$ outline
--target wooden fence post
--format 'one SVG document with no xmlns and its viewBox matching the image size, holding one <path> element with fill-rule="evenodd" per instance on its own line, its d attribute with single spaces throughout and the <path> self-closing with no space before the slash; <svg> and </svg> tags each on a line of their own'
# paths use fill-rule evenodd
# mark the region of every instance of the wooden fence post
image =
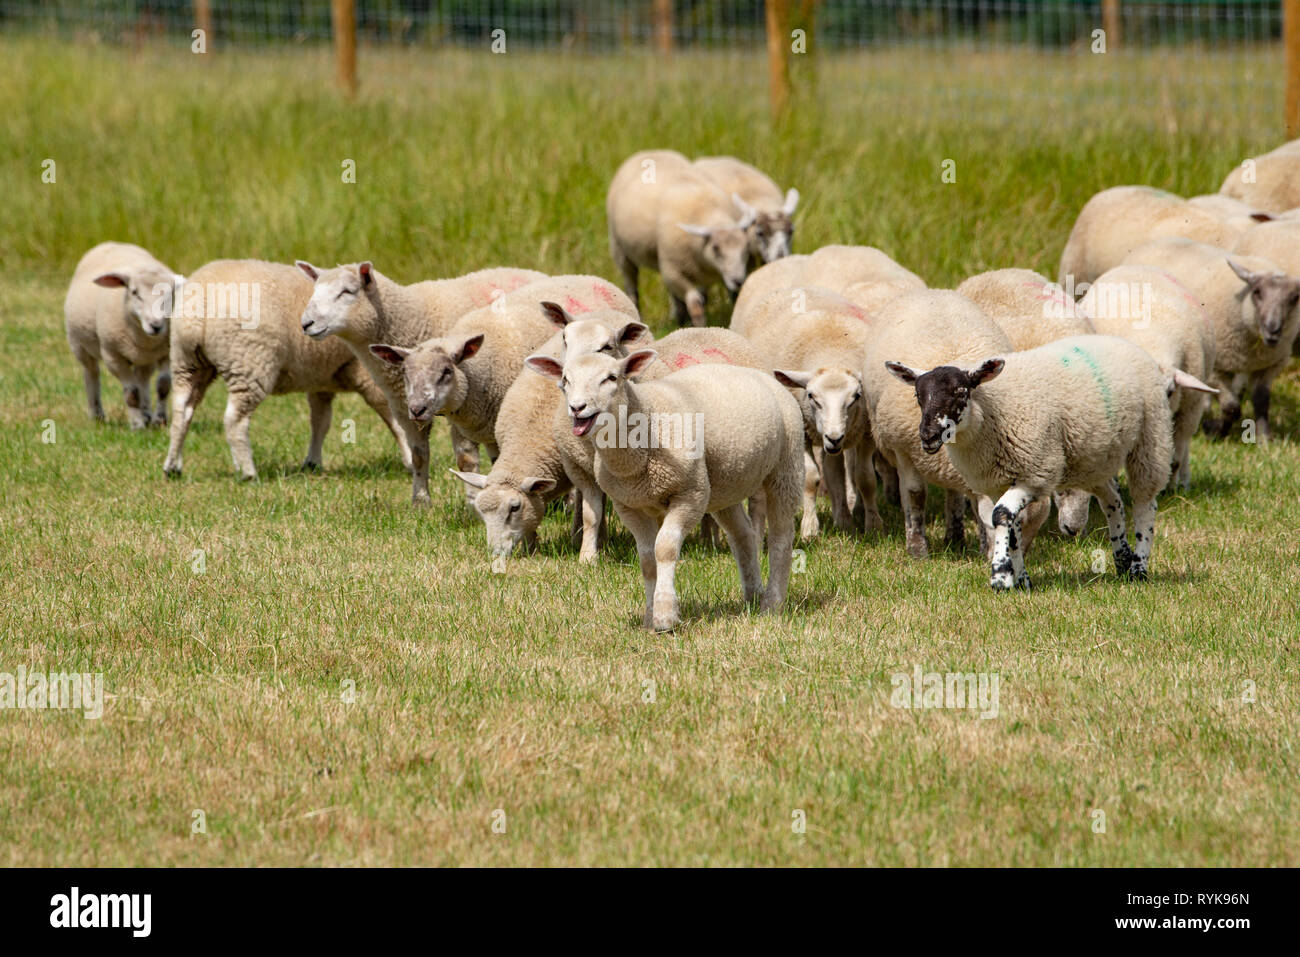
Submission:
<svg viewBox="0 0 1300 957">
<path fill-rule="evenodd" d="M 337 79 L 347 96 L 354 96 L 357 91 L 356 48 L 356 23 L 355 0 L 332 0 L 332 28 L 335 51 Z"/>
<path fill-rule="evenodd" d="M 789 58 L 790 40 L 788 29 L 789 19 L 789 0 L 765 0 L 767 47 L 769 67 L 769 92 L 773 116 L 780 116 L 788 105 L 790 93 Z"/>
<path fill-rule="evenodd" d="M 1285 127 L 1287 138 L 1292 140 L 1300 135 L 1300 0 L 1283 0 L 1283 26 L 1286 80 L 1285 85 Z"/>
<path fill-rule="evenodd" d="M 674 41 L 673 35 L 674 19 L 673 0 L 654 0 L 653 14 L 654 22 L 654 45 L 661 54 L 671 54 Z"/>
<path fill-rule="evenodd" d="M 195 28 L 202 31 L 203 50 L 205 54 L 209 51 L 213 37 L 212 32 L 211 9 L 210 0 L 194 0 L 193 8 Z"/>
<path fill-rule="evenodd" d="M 1120 0 L 1102 0 L 1102 10 L 1103 28 L 1105 35 L 1105 47 L 1107 52 L 1120 49 L 1122 29 Z"/>
</svg>

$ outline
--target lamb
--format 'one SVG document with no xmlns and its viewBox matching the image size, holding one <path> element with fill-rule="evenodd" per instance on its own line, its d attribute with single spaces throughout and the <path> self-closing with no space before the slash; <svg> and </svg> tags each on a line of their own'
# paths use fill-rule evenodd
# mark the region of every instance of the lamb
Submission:
<svg viewBox="0 0 1300 957">
<path fill-rule="evenodd" d="M 87 405 L 92 419 L 104 421 L 100 384 L 100 360 L 122 384 L 129 425 L 133 430 L 166 422 L 166 401 L 172 381 L 169 365 L 169 324 L 174 291 L 184 279 L 139 246 L 106 241 L 86 252 L 76 267 L 64 304 L 66 335 L 74 358 L 81 364 Z M 151 409 L 150 384 L 156 369 L 157 410 Z"/>
<path fill-rule="evenodd" d="M 792 218 L 799 201 L 799 191 L 793 188 L 784 193 L 770 177 L 751 165 L 729 156 L 700 157 L 694 161 L 694 167 L 712 180 L 728 194 L 743 215 L 751 215 L 752 222 L 747 230 L 752 258 L 767 263 L 791 254 L 794 228 Z"/>
<path fill-rule="evenodd" d="M 314 342 L 301 336 L 298 321 L 312 293 L 312 286 L 294 266 L 253 260 L 217 260 L 202 267 L 186 280 L 175 303 L 169 358 L 175 381 L 170 442 L 163 468 L 167 475 L 181 474 L 183 446 L 194 415 L 209 386 L 219 374 L 229 389 L 224 419 L 225 435 L 242 480 L 257 478 L 249 438 L 251 415 L 269 394 L 307 393 L 312 435 L 303 468 L 320 468 L 323 442 L 330 426 L 333 396 L 340 391 L 357 391 L 394 433 L 404 461 L 409 463 L 410 452 L 402 432 L 395 427 L 381 390 L 341 342 Z"/>
<path fill-rule="evenodd" d="M 921 560 L 929 554 L 925 534 L 925 506 L 928 482 L 945 489 L 946 547 L 961 548 L 964 536 L 965 497 L 971 494 L 971 488 L 946 457 L 930 455 L 918 432 L 921 421 L 914 397 L 888 374 L 885 361 L 903 362 L 923 368 L 971 361 L 974 357 L 1013 352 L 1009 338 L 982 310 L 967 298 L 953 291 L 925 290 L 905 294 L 886 306 L 878 317 L 880 327 L 867 348 L 863 382 L 876 449 L 897 469 L 908 555 Z M 1047 513 L 1047 507 L 1036 508 L 1025 534 L 1031 539 Z M 986 522 L 981 527 L 981 542 L 987 537 Z"/>
<path fill-rule="evenodd" d="M 1190 440 L 1198 430 L 1211 393 L 1216 392 L 1201 380 L 1212 376 L 1214 368 L 1214 336 L 1212 320 L 1200 302 L 1176 277 L 1152 267 L 1125 265 L 1108 270 L 1094 283 L 1080 302 L 1100 334 L 1122 337 L 1142 347 L 1157 363 L 1165 377 L 1168 400 L 1173 417 L 1173 453 L 1171 483 L 1187 489 L 1190 485 Z"/>
<path fill-rule="evenodd" d="M 889 372 L 912 387 L 921 412 L 920 437 L 923 449 L 933 457 L 946 445 L 949 462 L 979 496 L 982 519 L 993 526 L 990 586 L 997 591 L 1032 587 L 1024 566 L 1023 527 L 1030 504 L 1045 504 L 1048 495 L 1059 488 L 1083 489 L 1098 497 L 1105 511 L 1117 573 L 1139 580 L 1148 577 L 1157 495 L 1169 481 L 1173 444 L 1164 373 L 1140 346 L 1119 337 L 1094 335 L 1065 338 L 1038 348 L 960 365 L 946 364 L 925 371 L 895 360 L 887 362 Z M 1133 505 L 1134 547 L 1128 545 L 1123 506 L 1116 478 L 1121 468 L 1125 469 Z"/>
<path fill-rule="evenodd" d="M 530 365 L 561 382 L 574 433 L 592 447 L 595 480 L 615 504 L 616 513 L 635 536 L 646 595 L 644 625 L 659 631 L 673 630 L 681 621 L 674 579 L 684 535 L 708 512 L 724 528 L 738 566 L 745 600 L 752 603 L 763 589 L 756 535 L 743 508 L 744 499 L 761 494 L 767 502 L 769 577 L 761 602 L 762 611 L 775 612 L 784 601 L 791 571 L 794 511 L 798 505 L 803 468 L 803 421 L 797 402 L 769 373 L 733 366 L 691 366 L 649 383 L 632 381 L 657 357 L 653 350 L 638 350 L 621 359 L 591 354 L 565 362 L 538 359 Z"/>
<path fill-rule="evenodd" d="M 1174 275 L 1206 309 L 1211 317 L 1214 336 L 1214 372 L 1209 384 L 1221 390 L 1218 397 L 1223 416 L 1214 429 L 1223 438 L 1233 429 L 1241 412 L 1240 394 L 1250 385 L 1257 436 L 1266 444 L 1271 434 L 1268 420 L 1272 381 L 1288 362 L 1300 325 L 1300 280 L 1282 273 L 1268 258 L 1230 253 L 1215 247 L 1183 240 L 1166 239 L 1141 246 L 1128 257 L 1126 263 L 1156 267 Z"/>
<path fill-rule="evenodd" d="M 1060 286 L 1031 270 L 1014 268 L 994 270 L 969 277 L 958 286 L 956 291 L 973 301 L 1006 333 L 1016 351 L 1020 351 L 1036 347 L 1067 336 L 1089 334 L 1095 331 L 1086 314 L 1082 312 Z"/>
<path fill-rule="evenodd" d="M 1300 141 L 1291 141 L 1268 153 L 1246 160 L 1226 177 L 1219 190 L 1220 194 L 1243 202 L 1255 209 L 1277 214 L 1300 207 Z"/>
<path fill-rule="evenodd" d="M 1074 225 L 1060 260 L 1059 281 L 1068 294 L 1077 297 L 1085 291 L 1081 284 L 1092 282 L 1105 271 L 1121 263 L 1133 250 L 1147 242 L 1166 237 L 1179 237 L 1229 248 L 1242 231 L 1218 217 L 1169 192 L 1144 186 L 1121 186 L 1100 191 L 1085 204 Z"/>
<path fill-rule="evenodd" d="M 874 247 L 832 245 L 823 247 L 808 255 L 793 255 L 759 268 L 746 280 L 733 310 L 730 329 L 747 335 L 751 320 L 751 313 L 765 297 L 778 290 L 801 287 L 814 287 L 830 291 L 856 302 L 861 298 L 863 307 L 869 309 L 883 304 L 903 292 L 925 288 L 924 281 Z"/>
<path fill-rule="evenodd" d="M 401 369 L 371 354 L 369 346 L 381 343 L 409 349 L 429 339 L 445 335 L 463 314 L 490 304 L 512 290 L 545 277 L 542 273 L 526 269 L 488 268 L 452 279 L 430 280 L 404 286 L 383 275 L 369 261 L 321 270 L 300 259 L 296 264 L 315 285 L 301 319 L 302 331 L 315 340 L 337 334 L 385 394 L 394 421 L 401 429 L 410 452 L 412 477 L 412 501 L 418 505 L 428 504 L 429 424 L 410 419 Z M 477 470 L 477 448 L 453 429 L 452 438 L 459 469 Z"/>
<path fill-rule="evenodd" d="M 739 215 L 731 196 L 677 153 L 659 150 L 635 153 L 620 166 L 609 187 L 606 204 L 611 254 L 625 279 L 625 290 L 634 303 L 639 303 L 637 283 L 641 267 L 659 271 L 672 301 L 673 316 L 679 324 L 706 325 L 707 288 L 720 280 L 734 296 L 745 280 L 748 268 L 749 238 L 746 232 L 754 221 L 753 215 Z"/>
<path fill-rule="evenodd" d="M 775 292 L 756 305 L 751 320 L 765 319 L 752 329 L 748 338 L 773 358 L 776 379 L 796 392 L 804 415 L 807 440 L 802 537 L 817 535 L 816 499 L 818 472 L 812 450 L 821 450 L 820 472 L 831 500 L 834 522 L 843 530 L 852 530 L 854 522 L 847 495 L 846 474 L 862 507 L 864 531 L 878 531 L 883 525 L 876 504 L 876 479 L 870 463 L 874 449 L 862 384 L 862 369 L 873 326 L 864 310 L 826 290 L 810 289 L 803 298 L 817 305 L 805 311 L 790 310 L 791 290 Z M 772 321 L 783 313 L 782 321 Z"/>
<path fill-rule="evenodd" d="M 434 415 L 444 415 L 467 441 L 486 446 L 492 459 L 499 453 L 495 435 L 496 420 L 503 397 L 522 369 L 526 357 L 554 334 L 554 327 L 538 300 L 560 299 L 570 312 L 587 312 L 612 302 L 611 309 L 635 320 L 635 307 L 611 284 L 595 276 L 555 276 L 525 285 L 492 305 L 463 315 L 444 336 L 428 340 L 411 349 L 384 343 L 371 344 L 370 353 L 402 371 L 410 418 L 417 423 L 430 423 Z"/>
</svg>

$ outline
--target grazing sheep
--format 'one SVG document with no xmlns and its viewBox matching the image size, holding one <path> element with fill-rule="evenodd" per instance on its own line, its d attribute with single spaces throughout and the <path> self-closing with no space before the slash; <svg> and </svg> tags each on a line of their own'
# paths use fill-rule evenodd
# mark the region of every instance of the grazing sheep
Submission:
<svg viewBox="0 0 1300 957">
<path fill-rule="evenodd" d="M 1082 209 L 1072 229 L 1060 261 L 1059 280 L 1066 292 L 1076 297 L 1082 294 L 1081 284 L 1092 282 L 1105 271 L 1121 263 L 1137 248 L 1147 242 L 1166 237 L 1177 237 L 1229 248 L 1242 231 L 1219 217 L 1169 192 L 1145 186 L 1121 186 L 1104 190 L 1093 196 Z"/>
<path fill-rule="evenodd" d="M 1241 414 L 1241 394 L 1250 386 L 1257 434 L 1263 443 L 1271 437 L 1268 418 L 1272 381 L 1288 362 L 1300 325 L 1300 280 L 1283 274 L 1271 261 L 1261 257 L 1227 253 L 1223 249 L 1183 240 L 1167 239 L 1143 245 L 1129 256 L 1127 263 L 1155 267 L 1174 275 L 1210 313 L 1214 335 L 1214 373 L 1209 384 L 1220 389 L 1218 400 L 1224 416 L 1213 429 L 1226 438 Z"/>
<path fill-rule="evenodd" d="M 747 228 L 752 256 L 764 264 L 791 254 L 794 228 L 792 218 L 799 201 L 799 192 L 793 188 L 784 193 L 770 177 L 751 165 L 729 156 L 696 158 L 693 165 L 732 197 L 742 216 L 753 212 L 751 225 Z"/>
<path fill-rule="evenodd" d="M 1289 214 L 1271 221 L 1263 222 L 1242 234 L 1231 250 L 1234 254 L 1253 255 L 1269 260 L 1290 276 L 1300 277 L 1300 222 Z M 1293 342 L 1292 355 L 1300 355 L 1300 335 Z"/>
<path fill-rule="evenodd" d="M 953 291 L 925 290 L 905 294 L 886 306 L 878 316 L 879 328 L 867 348 L 863 382 L 876 447 L 898 472 L 901 503 L 904 514 L 907 553 L 917 559 L 929 555 L 924 531 L 927 482 L 945 489 L 946 547 L 960 548 L 964 538 L 965 498 L 972 490 L 946 457 L 931 455 L 920 439 L 921 418 L 913 394 L 900 386 L 885 368 L 885 361 L 903 362 L 922 368 L 969 362 L 978 357 L 1013 351 L 1010 340 L 981 309 L 965 297 Z M 1047 514 L 1045 506 L 1036 511 L 1027 535 L 1031 538 Z M 987 538 L 987 529 L 981 526 L 981 543 Z"/>
<path fill-rule="evenodd" d="M 758 599 L 762 585 L 757 536 L 742 506 L 746 498 L 762 494 L 767 503 L 770 574 L 760 607 L 773 612 L 783 604 L 791 569 L 794 511 L 798 507 L 803 464 L 803 421 L 797 402 L 769 373 L 733 366 L 691 366 L 649 383 L 631 381 L 654 361 L 655 351 L 639 350 L 622 359 L 590 354 L 563 363 L 539 358 L 530 362 L 531 367 L 561 381 L 574 433 L 592 446 L 594 474 L 601 489 L 614 501 L 617 514 L 636 539 L 646 596 L 644 625 L 665 632 L 681 622 L 674 579 L 684 534 L 708 513 L 724 528 L 739 568 L 744 598 L 748 602 Z"/>
<path fill-rule="evenodd" d="M 452 279 L 430 280 L 404 286 L 380 274 L 369 261 L 321 270 L 301 260 L 296 264 L 316 285 L 301 316 L 301 330 L 314 340 L 337 334 L 385 394 L 395 423 L 402 431 L 410 451 L 413 503 L 428 504 L 429 424 L 410 419 L 402 371 L 369 352 L 370 345 L 382 343 L 409 349 L 431 338 L 445 335 L 463 314 L 490 304 L 510 291 L 546 276 L 533 270 L 502 268 L 485 269 Z M 477 470 L 477 449 L 453 428 L 452 439 L 459 469 Z"/>
<path fill-rule="evenodd" d="M 1211 317 L 1191 291 L 1169 273 L 1151 267 L 1126 265 L 1107 270 L 1090 288 L 1079 305 L 1092 317 L 1097 333 L 1125 338 L 1142 347 L 1157 363 L 1165 376 L 1168 401 L 1173 417 L 1174 456 L 1170 482 L 1184 488 L 1190 487 L 1190 439 L 1197 431 L 1213 390 L 1201 380 L 1214 376 L 1214 332 Z"/>
<path fill-rule="evenodd" d="M 1187 198 L 1188 204 L 1216 216 L 1234 229 L 1244 233 L 1258 224 L 1275 220 L 1275 214 L 1256 209 L 1248 204 L 1221 194 L 1207 194 Z"/>
<path fill-rule="evenodd" d="M 855 524 L 847 494 L 850 484 L 862 509 L 864 531 L 877 531 L 883 526 L 876 504 L 876 480 L 870 464 L 874 448 L 862 385 L 862 370 L 873 327 L 864 310 L 830 292 L 813 289 L 805 296 L 818 306 L 803 312 L 791 312 L 789 290 L 772 293 L 757 305 L 752 316 L 764 319 L 750 331 L 749 339 L 773 358 L 776 379 L 797 392 L 805 422 L 806 436 L 804 503 L 801 536 L 810 538 L 818 533 L 816 502 L 818 472 L 813 452 L 820 450 L 820 478 L 824 480 L 832 505 L 833 520 L 840 529 L 851 530 Z"/>
<path fill-rule="evenodd" d="M 1027 350 L 1067 336 L 1089 334 L 1095 331 L 1086 314 L 1082 312 L 1060 286 L 1031 270 L 1010 268 L 990 271 L 969 277 L 955 289 L 978 305 L 1007 335 L 1016 351 Z"/>
<path fill-rule="evenodd" d="M 622 164 L 610 184 L 606 205 L 611 253 L 625 279 L 625 288 L 632 301 L 639 304 L 638 277 L 641 267 L 659 271 L 672 301 L 673 316 L 679 324 L 706 325 L 707 288 L 720 280 L 733 295 L 739 291 L 748 271 L 749 238 L 746 232 L 753 222 L 753 215 L 740 216 L 731 196 L 678 155 L 667 150 L 635 153 Z"/>
<path fill-rule="evenodd" d="M 1024 565 L 1026 509 L 1061 488 L 1084 489 L 1099 498 L 1106 514 L 1117 573 L 1138 579 L 1147 578 L 1158 492 L 1168 484 L 1173 447 L 1165 377 L 1153 359 L 1136 344 L 1117 337 L 1093 335 L 1062 339 L 1038 348 L 961 366 L 948 364 L 925 370 L 889 360 L 888 371 L 912 388 L 922 416 L 919 433 L 924 450 L 934 457 L 946 444 L 948 458 L 970 488 L 980 495 L 981 519 L 993 527 L 990 585 L 996 590 L 1031 587 Z M 1126 472 L 1134 509 L 1135 547 L 1128 544 L 1123 505 L 1116 478 L 1122 467 Z"/>
<path fill-rule="evenodd" d="M 1300 207 L 1300 141 L 1291 141 L 1268 153 L 1246 160 L 1227 175 L 1221 186 L 1219 194 L 1241 201 L 1256 210 L 1277 214 Z"/>
<path fill-rule="evenodd" d="M 925 282 L 874 247 L 829 245 L 806 255 L 793 255 L 761 267 L 747 279 L 734 307 L 730 327 L 741 334 L 747 334 L 750 323 L 750 313 L 760 301 L 775 291 L 799 287 L 815 287 L 833 292 L 857 302 L 861 296 L 863 308 L 871 309 L 904 292 L 924 288 Z"/>
<path fill-rule="evenodd" d="M 217 260 L 202 267 L 186 280 L 174 306 L 170 359 L 174 380 L 174 412 L 164 470 L 169 476 L 181 474 L 183 448 L 195 411 L 218 374 L 228 386 L 228 399 L 224 417 L 225 435 L 242 480 L 257 478 L 249 438 L 251 415 L 268 395 L 306 392 L 311 418 L 311 437 L 304 468 L 320 467 L 323 442 L 330 425 L 334 394 L 343 391 L 358 392 L 396 436 L 405 463 L 411 459 L 404 435 L 394 425 L 381 390 L 341 342 L 314 342 L 302 336 L 298 321 L 312 294 L 312 286 L 294 266 L 253 260 Z"/>
<path fill-rule="evenodd" d="M 106 241 L 89 250 L 77 264 L 64 304 L 66 334 L 73 356 L 81 364 L 88 411 L 94 419 L 103 421 L 99 364 L 101 360 L 122 384 L 129 425 L 134 429 L 166 422 L 166 400 L 172 380 L 168 364 L 169 348 L 168 328 L 175 290 L 183 279 L 139 246 Z M 156 411 L 151 409 L 150 382 L 155 370 L 159 370 L 156 385 L 158 403 Z"/>
<path fill-rule="evenodd" d="M 525 358 L 554 334 L 555 328 L 539 301 L 559 300 L 570 313 L 584 313 L 607 308 L 635 321 L 635 307 L 615 286 L 593 275 L 555 276 L 528 284 L 500 298 L 491 305 L 465 314 L 442 336 L 424 341 L 412 349 L 386 343 L 371 344 L 370 353 L 402 371 L 410 420 L 427 425 L 435 415 L 445 416 L 463 437 L 475 445 L 485 445 L 493 459 L 498 453 L 495 434 L 497 414 L 507 391 L 522 369 Z"/>
</svg>

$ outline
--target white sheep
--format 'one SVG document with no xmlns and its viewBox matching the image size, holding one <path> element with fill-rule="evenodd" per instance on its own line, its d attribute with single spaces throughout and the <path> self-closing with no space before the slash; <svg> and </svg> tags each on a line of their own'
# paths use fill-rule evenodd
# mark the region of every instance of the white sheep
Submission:
<svg viewBox="0 0 1300 957">
<path fill-rule="evenodd" d="M 639 350 L 622 359 L 590 354 L 564 363 L 538 358 L 530 366 L 561 381 L 574 433 L 592 445 L 595 478 L 636 540 L 646 597 L 644 625 L 660 631 L 673 629 L 681 622 L 674 576 L 685 533 L 708 513 L 724 528 L 738 564 L 745 601 L 755 601 L 762 591 L 761 609 L 774 612 L 783 604 L 791 570 L 795 510 L 798 506 L 803 465 L 803 421 L 797 402 L 769 373 L 735 366 L 694 365 L 649 383 L 631 381 L 655 359 L 654 350 Z M 767 502 L 769 577 L 763 592 L 757 537 L 742 503 L 760 493 Z"/>
<path fill-rule="evenodd" d="M 66 334 L 72 353 L 81 366 L 89 415 L 96 420 L 104 420 L 100 384 L 100 360 L 122 384 L 129 425 L 134 429 L 166 422 L 166 401 L 172 381 L 169 366 L 169 323 L 175 290 L 184 279 L 139 246 L 106 241 L 89 250 L 78 263 L 64 303 Z M 151 410 L 150 383 L 156 369 L 157 411 Z"/>
<path fill-rule="evenodd" d="M 929 553 L 924 531 L 927 483 L 945 488 L 945 546 L 959 549 L 963 541 L 966 497 L 974 493 L 947 457 L 931 455 L 920 438 L 921 416 L 912 392 L 902 387 L 885 367 L 886 361 L 902 362 L 920 368 L 963 364 L 988 355 L 1013 351 L 1009 338 L 977 305 L 955 291 L 925 290 L 904 294 L 887 305 L 878 315 L 878 328 L 867 348 L 863 382 L 876 448 L 897 469 L 907 551 L 913 558 L 925 558 Z M 1047 513 L 1047 506 L 1036 508 L 1026 535 L 1031 539 Z M 985 544 L 988 529 L 985 522 L 980 528 L 981 544 Z"/>
<path fill-rule="evenodd" d="M 792 188 L 784 193 L 770 177 L 753 166 L 730 156 L 715 156 L 697 158 L 693 165 L 731 196 L 742 216 L 752 213 L 751 222 L 747 230 L 752 256 L 761 262 L 770 262 L 791 254 L 794 228 L 792 218 L 799 201 L 799 191 Z"/>
<path fill-rule="evenodd" d="M 333 395 L 341 391 L 358 392 L 394 433 L 404 461 L 409 465 L 410 453 L 401 430 L 395 427 L 382 392 L 341 341 L 314 342 L 301 334 L 299 319 L 312 293 L 312 285 L 294 266 L 253 260 L 217 260 L 200 268 L 184 281 L 173 307 L 170 359 L 174 379 L 173 408 L 169 447 L 163 468 L 168 475 L 181 474 L 183 446 L 196 411 L 211 383 L 220 375 L 229 390 L 224 419 L 225 434 L 236 467 L 245 481 L 257 478 L 248 434 L 253 412 L 269 394 L 306 393 L 310 411 L 311 437 L 304 468 L 320 467 L 323 442 L 331 423 Z"/>
<path fill-rule="evenodd" d="M 1272 381 L 1288 362 L 1300 325 L 1300 279 L 1289 277 L 1267 258 L 1226 252 L 1222 249 L 1185 240 L 1167 239 L 1146 244 L 1130 254 L 1126 263 L 1156 267 L 1174 275 L 1210 313 L 1214 335 L 1214 373 L 1209 384 L 1219 389 L 1218 401 L 1224 415 L 1215 429 L 1222 438 L 1233 429 L 1241 412 L 1241 394 L 1250 387 L 1257 436 L 1264 443 L 1270 438 L 1269 411 Z"/>
<path fill-rule="evenodd" d="M 1268 153 L 1245 160 L 1226 177 L 1221 186 L 1220 194 L 1240 201 L 1257 210 L 1277 214 L 1300 207 L 1300 140 L 1293 140 Z"/>
<path fill-rule="evenodd" d="M 826 486 L 837 527 L 852 530 L 854 519 L 847 492 L 851 486 L 863 514 L 863 528 L 870 533 L 883 527 L 876 503 L 876 480 L 871 464 L 874 448 L 862 385 L 862 370 L 872 330 L 871 317 L 858 306 L 824 289 L 774 291 L 756 306 L 751 316 L 752 326 L 748 338 L 773 359 L 776 378 L 797 393 L 805 420 L 807 438 L 802 537 L 817 535 L 816 499 L 818 471 Z M 806 309 L 792 309 L 791 299 L 801 300 Z M 813 451 L 820 451 L 820 470 Z"/>
<path fill-rule="evenodd" d="M 1022 351 L 1068 336 L 1089 334 L 1095 331 L 1086 314 L 1082 312 L 1060 286 L 1030 269 L 1007 268 L 981 273 L 964 280 L 955 290 L 978 305 L 1008 336 L 1015 350 Z"/>
<path fill-rule="evenodd" d="M 672 301 L 673 316 L 679 324 L 706 325 L 707 289 L 720 280 L 733 295 L 740 289 L 748 270 L 749 238 L 746 232 L 754 217 L 740 215 L 731 196 L 677 153 L 661 150 L 635 153 L 618 168 L 607 194 L 606 207 L 611 253 L 625 280 L 624 288 L 634 303 L 639 303 L 638 278 L 641 267 L 659 271 Z"/>
<path fill-rule="evenodd" d="M 315 285 L 301 318 L 301 330 L 315 340 L 337 334 L 386 395 L 394 423 L 401 429 L 410 452 L 413 503 L 428 504 L 429 424 L 410 419 L 401 369 L 371 354 L 369 346 L 381 343 L 409 349 L 429 339 L 444 335 L 463 314 L 490 304 L 519 287 L 546 277 L 542 273 L 524 269 L 500 268 L 483 269 L 460 277 L 402 285 L 381 274 L 369 261 L 321 270 L 300 259 L 296 264 Z M 451 430 L 458 468 L 469 471 L 478 470 L 478 454 L 473 442 Z"/>
<path fill-rule="evenodd" d="M 1099 334 L 1123 337 L 1142 347 L 1158 364 L 1166 378 L 1166 389 L 1173 418 L 1174 457 L 1170 482 L 1184 488 L 1190 487 L 1190 440 L 1197 431 L 1213 390 L 1203 380 L 1214 376 L 1214 334 L 1212 318 L 1194 294 L 1173 275 L 1148 266 L 1123 265 L 1107 271 L 1090 287 L 1080 302 Z"/>
<path fill-rule="evenodd" d="M 1117 573 L 1141 580 L 1147 577 L 1153 537 L 1157 495 L 1169 481 L 1173 445 L 1164 374 L 1142 347 L 1119 337 L 1091 335 L 1063 339 L 1032 350 L 990 357 L 968 365 L 947 364 L 926 370 L 898 361 L 887 362 L 888 371 L 912 388 L 921 412 L 920 437 L 924 450 L 933 456 L 946 446 L 951 464 L 980 498 L 981 518 L 993 527 L 990 585 L 996 590 L 1031 587 L 1024 563 L 1026 509 L 1032 504 L 1045 505 L 1049 495 L 1059 489 L 1084 489 L 1099 498 L 1105 511 Z M 1134 547 L 1130 548 L 1116 476 L 1124 468 L 1133 502 Z"/>
<path fill-rule="evenodd" d="M 1265 221 L 1243 233 L 1231 250 L 1234 254 L 1253 255 L 1269 260 L 1290 276 L 1300 278 L 1300 209 L 1270 221 Z M 1300 335 L 1293 342 L 1292 355 L 1300 355 Z"/>
<path fill-rule="evenodd" d="M 746 280 L 733 310 L 729 328 L 746 335 L 751 323 L 751 313 L 765 297 L 776 291 L 801 287 L 828 290 L 852 301 L 871 311 L 904 292 L 926 288 L 923 280 L 874 247 L 831 245 L 820 248 L 811 254 L 788 256 L 759 268 Z"/>
<path fill-rule="evenodd" d="M 615 286 L 597 276 L 578 275 L 549 277 L 526 285 L 498 299 L 494 304 L 465 314 L 442 336 L 424 341 L 412 349 L 386 343 L 371 344 L 371 354 L 401 370 L 410 419 L 426 425 L 436 416 L 445 416 L 459 434 L 476 445 L 485 445 L 494 459 L 498 452 L 495 432 L 497 415 L 506 393 L 521 371 L 526 357 L 554 334 L 555 329 L 545 310 L 539 307 L 540 301 L 560 301 L 568 312 L 579 314 L 607 308 L 635 321 L 636 309 Z"/>
<path fill-rule="evenodd" d="M 1221 194 L 1204 194 L 1187 198 L 1188 204 L 1214 215 L 1237 231 L 1244 233 L 1258 224 L 1271 221 L 1276 218 L 1275 214 L 1259 210 L 1244 202 Z"/>
<path fill-rule="evenodd" d="M 1241 233 L 1241 229 L 1172 193 L 1146 186 L 1119 186 L 1100 191 L 1086 203 L 1073 226 L 1060 260 L 1059 280 L 1067 293 L 1077 298 L 1083 291 L 1078 287 L 1093 281 L 1105 271 L 1121 263 L 1137 248 L 1147 242 L 1166 237 L 1178 237 L 1228 248 Z"/>
</svg>

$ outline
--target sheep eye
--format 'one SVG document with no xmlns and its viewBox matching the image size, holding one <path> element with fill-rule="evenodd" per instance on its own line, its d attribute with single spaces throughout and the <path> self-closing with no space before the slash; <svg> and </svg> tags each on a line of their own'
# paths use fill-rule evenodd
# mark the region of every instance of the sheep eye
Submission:
<svg viewBox="0 0 1300 957">
<path fill-rule="evenodd" d="M 610 374 L 606 376 L 604 381 L 607 383 L 611 383 L 616 380 L 616 376 L 614 374 Z"/>
<path fill-rule="evenodd" d="M 441 379 L 444 379 L 450 376 L 451 372 L 450 368 L 444 368 L 440 376 Z"/>
<path fill-rule="evenodd" d="M 509 508 L 509 512 L 513 514 L 518 511 L 520 507 L 520 503 L 516 501 L 511 503 Z"/>
</svg>

